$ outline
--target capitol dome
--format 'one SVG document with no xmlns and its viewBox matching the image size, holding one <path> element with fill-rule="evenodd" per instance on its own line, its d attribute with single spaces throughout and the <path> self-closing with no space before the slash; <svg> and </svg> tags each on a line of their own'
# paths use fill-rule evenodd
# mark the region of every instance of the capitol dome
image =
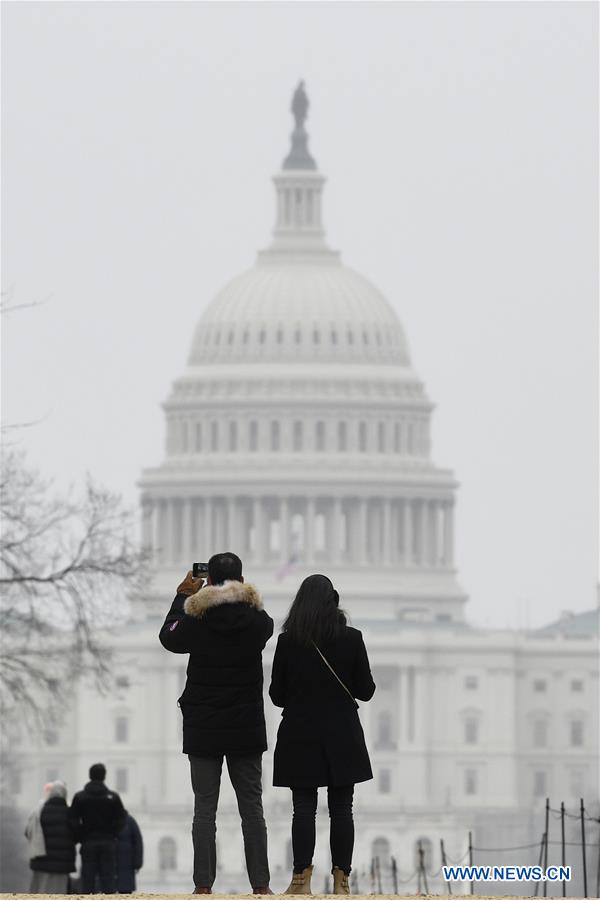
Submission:
<svg viewBox="0 0 600 900">
<path fill-rule="evenodd" d="M 296 124 L 291 136 L 291 149 L 275 179 L 276 221 L 271 245 L 259 252 L 254 266 L 228 283 L 207 306 L 195 328 L 187 364 L 163 404 L 166 420 L 166 453 L 161 465 L 145 471 L 141 482 L 144 537 L 166 586 L 185 561 L 200 559 L 223 548 L 234 549 L 254 571 L 271 603 L 284 607 L 288 600 L 287 575 L 293 570 L 295 579 L 318 569 L 329 572 L 348 595 L 369 596 L 373 616 L 405 615 L 414 610 L 437 621 L 461 621 L 465 597 L 455 578 L 453 544 L 455 479 L 450 471 L 437 467 L 431 459 L 431 404 L 421 380 L 412 367 L 404 330 L 388 301 L 366 278 L 345 266 L 326 242 L 321 213 L 323 179 L 310 153 L 304 124 L 308 103 L 301 85 L 293 98 Z"/>
<path fill-rule="evenodd" d="M 293 259 L 267 262 L 265 253 L 256 266 L 232 280 L 210 303 L 196 328 L 189 361 L 193 365 L 217 362 L 278 361 L 316 362 L 320 361 L 409 365 L 406 339 L 398 318 L 382 294 L 365 277 L 342 265 L 335 256 L 325 262 L 297 262 Z"/>
</svg>

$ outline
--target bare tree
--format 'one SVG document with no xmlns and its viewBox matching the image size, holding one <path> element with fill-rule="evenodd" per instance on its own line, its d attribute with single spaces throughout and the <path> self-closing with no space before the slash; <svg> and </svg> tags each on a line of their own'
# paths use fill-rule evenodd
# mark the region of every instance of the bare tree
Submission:
<svg viewBox="0 0 600 900">
<path fill-rule="evenodd" d="M 0 485 L 0 587 L 3 593 L 0 608 L 0 716 L 40 727 L 66 707 L 74 681 L 89 674 L 100 687 L 108 688 L 111 680 L 110 651 L 104 638 L 118 608 L 122 609 L 128 587 L 143 564 L 144 554 L 136 547 L 134 514 L 124 508 L 119 496 L 88 481 L 80 496 L 60 495 L 34 470 L 28 467 L 23 452 L 9 447 L 4 455 Z"/>
</svg>

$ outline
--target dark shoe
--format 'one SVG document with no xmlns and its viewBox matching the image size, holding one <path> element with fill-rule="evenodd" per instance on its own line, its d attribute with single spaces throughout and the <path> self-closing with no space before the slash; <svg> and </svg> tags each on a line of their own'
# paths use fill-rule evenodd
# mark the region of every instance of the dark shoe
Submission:
<svg viewBox="0 0 600 900">
<path fill-rule="evenodd" d="M 268 885 L 266 886 L 253 887 L 253 895 L 272 895 L 273 892 Z"/>
<path fill-rule="evenodd" d="M 196 886 L 194 892 L 192 893 L 197 894 L 211 894 L 212 892 L 211 887 L 207 886 Z"/>
<path fill-rule="evenodd" d="M 284 893 L 286 894 L 311 895 L 311 879 L 313 868 L 312 864 L 300 873 L 293 873 L 292 880 L 288 888 Z"/>
<path fill-rule="evenodd" d="M 334 887 L 333 894 L 343 894 L 350 895 L 349 880 L 348 875 L 343 870 L 338 867 L 333 867 L 332 872 L 334 879 Z"/>
</svg>

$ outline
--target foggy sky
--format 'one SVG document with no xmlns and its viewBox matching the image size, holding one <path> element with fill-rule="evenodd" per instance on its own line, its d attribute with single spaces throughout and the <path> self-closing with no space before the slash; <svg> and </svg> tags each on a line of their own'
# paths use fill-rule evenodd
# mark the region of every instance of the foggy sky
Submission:
<svg viewBox="0 0 600 900">
<path fill-rule="evenodd" d="M 274 217 L 273 176 L 289 148 L 291 92 L 304 77 L 311 104 L 307 125 L 312 153 L 325 176 L 324 217 L 330 245 L 384 292 L 403 322 L 415 367 L 435 405 L 432 448 L 436 463 L 453 468 L 459 482 L 456 535 L 460 579 L 470 597 L 467 614 L 473 622 L 515 626 L 542 624 L 566 609 L 581 610 L 595 605 L 597 572 L 597 152 L 597 5 L 585 3 L 231 3 L 3 3 L 3 291 L 17 303 L 46 300 L 41 306 L 7 316 L 3 331 L 3 422 L 39 422 L 16 433 L 33 461 L 60 483 L 78 482 L 88 471 L 136 504 L 139 471 L 163 459 L 164 425 L 161 403 L 185 364 L 195 322 L 217 289 L 254 262 L 255 252 L 269 243 Z"/>
</svg>

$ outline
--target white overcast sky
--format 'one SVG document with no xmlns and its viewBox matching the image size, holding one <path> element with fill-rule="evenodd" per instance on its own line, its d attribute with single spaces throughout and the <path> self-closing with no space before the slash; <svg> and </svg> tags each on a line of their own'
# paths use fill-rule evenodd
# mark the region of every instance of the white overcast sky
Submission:
<svg viewBox="0 0 600 900">
<path fill-rule="evenodd" d="M 434 458 L 458 477 L 457 550 L 461 581 L 470 596 L 468 615 L 475 623 L 516 626 L 544 624 L 565 609 L 587 610 L 596 603 L 597 554 L 598 8 L 594 3 L 72 3 L 3 3 L 3 289 L 17 304 L 50 298 L 38 308 L 13 313 L 4 321 L 3 416 L 5 423 L 41 421 L 18 433 L 33 462 L 61 483 L 81 481 L 87 471 L 136 503 L 139 471 L 162 460 L 164 432 L 161 404 L 186 360 L 194 325 L 216 290 L 254 261 L 255 251 L 269 243 L 275 205 L 270 180 L 288 150 L 290 94 L 302 76 L 311 101 L 308 124 L 312 151 L 327 180 L 324 209 L 329 243 L 386 294 L 405 326 L 414 363 L 434 403 Z"/>
</svg>

